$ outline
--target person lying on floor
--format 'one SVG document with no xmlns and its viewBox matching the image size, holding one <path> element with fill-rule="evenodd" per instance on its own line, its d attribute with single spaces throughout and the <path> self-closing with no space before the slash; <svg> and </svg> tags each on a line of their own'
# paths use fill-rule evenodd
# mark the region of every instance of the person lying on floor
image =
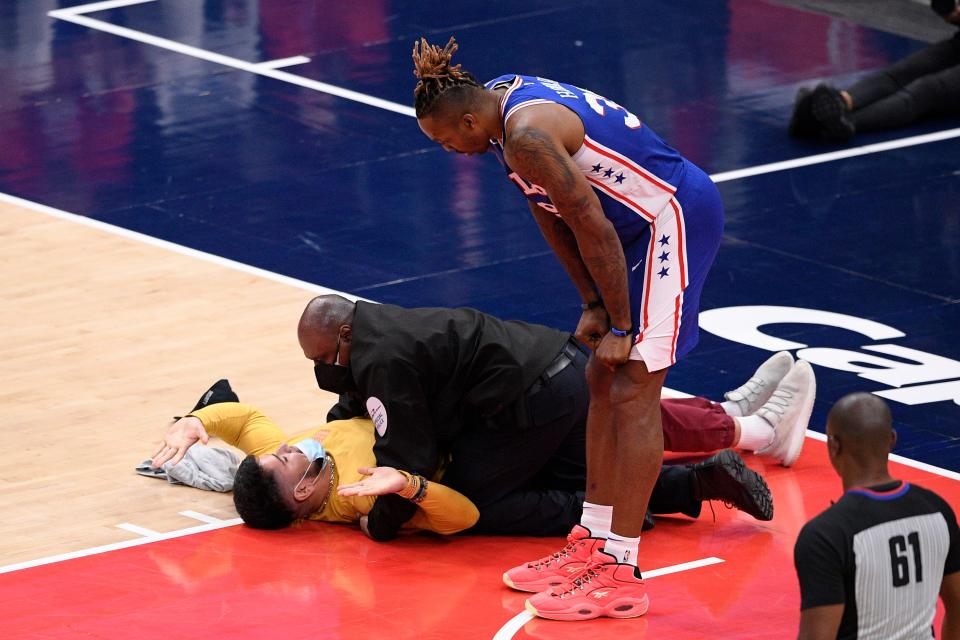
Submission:
<svg viewBox="0 0 960 640">
<path fill-rule="evenodd" d="M 462 532 L 510 535 L 560 535 L 577 522 L 585 481 L 584 450 L 561 461 L 553 460 L 533 482 L 485 509 L 494 514 L 486 519 L 468 498 L 437 481 L 388 467 L 375 467 L 373 422 L 363 418 L 336 421 L 289 436 L 252 405 L 240 403 L 225 379 L 207 391 L 192 412 L 169 427 L 162 446 L 153 459 L 153 466 L 172 470 L 197 442 L 206 444 L 212 434 L 249 454 L 240 465 L 233 488 L 236 508 L 248 526 L 276 530 L 300 519 L 359 524 L 365 530 L 366 518 L 378 495 L 397 494 L 417 505 L 417 511 L 404 527 L 448 534 Z M 664 465 L 650 504 L 654 514 L 682 513 L 697 518 L 703 500 L 721 500 L 761 520 L 772 519 L 772 499 L 766 484 L 734 451 L 727 450 L 696 464 Z M 487 459 L 492 474 L 497 472 L 497 459 Z"/>
</svg>

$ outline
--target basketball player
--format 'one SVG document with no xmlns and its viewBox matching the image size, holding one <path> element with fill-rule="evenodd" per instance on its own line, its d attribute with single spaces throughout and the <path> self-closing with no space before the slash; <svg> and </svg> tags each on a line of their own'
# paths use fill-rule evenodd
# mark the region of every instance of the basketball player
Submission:
<svg viewBox="0 0 960 640">
<path fill-rule="evenodd" d="M 830 462 L 840 476 L 845 493 L 838 501 L 803 527 L 795 545 L 795 562 L 801 589 L 800 639 L 931 639 L 938 591 L 946 609 L 940 638 L 960 640 L 960 531 L 953 511 L 941 497 L 925 489 L 890 477 L 886 460 L 896 440 L 889 408 L 883 400 L 869 393 L 855 393 L 841 398 L 830 411 L 826 429 Z"/>
<path fill-rule="evenodd" d="M 717 251 L 723 226 L 723 208 L 717 188 L 706 174 L 666 144 L 642 120 L 613 101 L 579 87 L 537 77 L 509 73 L 482 84 L 450 60 L 458 47 L 452 37 L 444 49 L 422 40 L 414 46 L 415 108 L 420 129 L 446 150 L 467 154 L 495 151 L 511 181 L 521 189 L 542 232 L 579 292 L 583 312 L 574 335 L 594 349 L 587 372 L 591 396 L 588 420 L 588 484 L 581 522 L 570 534 L 576 539 L 590 538 L 589 543 L 573 545 L 582 571 L 569 573 L 561 562 L 544 569 L 569 578 L 561 586 L 533 596 L 527 606 L 542 617 L 575 621 L 599 616 L 634 617 L 645 614 L 649 601 L 636 563 L 641 526 L 663 450 L 659 397 L 667 369 L 692 349 L 698 339 L 697 315 L 702 288 Z M 596 598 L 597 593 L 617 594 L 608 598 Z"/>
</svg>

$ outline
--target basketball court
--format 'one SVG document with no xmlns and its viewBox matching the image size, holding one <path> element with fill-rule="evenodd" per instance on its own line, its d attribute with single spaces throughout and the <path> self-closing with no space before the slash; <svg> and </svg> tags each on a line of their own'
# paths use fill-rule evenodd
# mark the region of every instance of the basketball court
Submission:
<svg viewBox="0 0 960 640">
<path fill-rule="evenodd" d="M 827 79 L 839 86 L 924 46 L 922 42 L 847 21 L 757 0 L 699 2 L 697 11 L 664 2 L 603 6 L 577 1 L 511 3 L 264 0 L 114 0 L 97 3 L 13 0 L 0 11 L 0 300 L 0 387 L 7 445 L 0 475 L 0 614 L 4 638 L 120 638 L 146 634 L 178 638 L 749 638 L 795 637 L 800 605 L 791 552 L 799 528 L 841 494 L 840 483 L 828 464 L 822 434 L 826 411 L 844 393 L 867 390 L 889 400 L 899 433 L 893 476 L 931 488 L 960 507 L 960 120 L 941 120 L 882 134 L 861 135 L 845 148 L 799 143 L 785 135 L 796 88 Z M 242 527 L 229 496 L 138 477 L 132 468 L 153 452 L 167 424 L 221 376 L 289 432 L 321 424 L 334 397 L 318 390 L 296 340 L 296 321 L 310 296 L 329 291 L 408 306 L 472 306 L 493 314 L 572 330 L 579 315 L 577 295 L 495 160 L 448 154 L 421 134 L 412 115 L 410 47 L 420 34 L 437 41 L 458 37 L 458 61 L 483 79 L 511 72 L 545 76 L 588 87 L 629 107 L 677 149 L 712 175 L 723 195 L 727 218 L 724 240 L 704 293 L 700 345 L 667 375 L 671 392 L 717 397 L 740 384 L 769 353 L 785 348 L 815 365 L 819 391 L 803 455 L 790 470 L 745 455 L 774 491 L 775 517 L 765 524 L 715 503 L 698 518 L 662 518 L 640 546 L 652 604 L 645 618 L 567 624 L 529 618 L 522 595 L 501 585 L 503 570 L 556 549 L 557 539 L 411 535 L 386 544 L 372 542 L 353 527 L 308 523 L 275 533 Z"/>
</svg>

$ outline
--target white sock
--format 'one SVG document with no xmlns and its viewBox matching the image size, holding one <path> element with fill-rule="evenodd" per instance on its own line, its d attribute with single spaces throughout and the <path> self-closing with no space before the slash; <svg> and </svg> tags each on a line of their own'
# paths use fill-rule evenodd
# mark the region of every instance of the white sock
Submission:
<svg viewBox="0 0 960 640">
<path fill-rule="evenodd" d="M 606 505 L 598 505 L 584 501 L 583 508 L 580 524 L 591 532 L 591 536 L 597 538 L 605 538 L 609 537 L 612 520 L 613 507 Z"/>
<path fill-rule="evenodd" d="M 740 423 L 740 439 L 737 447 L 743 449 L 751 451 L 756 451 L 769 445 L 774 440 L 774 430 L 770 423 L 760 416 L 756 415 L 750 415 L 752 416 L 740 417 L 736 420 Z"/>
<path fill-rule="evenodd" d="M 628 538 L 611 532 L 604 547 L 604 552 L 615 557 L 618 563 L 631 565 L 637 567 L 637 562 L 638 548 L 640 537 Z"/>
<path fill-rule="evenodd" d="M 725 401 L 719 404 L 723 410 L 727 415 L 735 417 L 739 417 L 744 416 L 737 402 Z"/>
</svg>

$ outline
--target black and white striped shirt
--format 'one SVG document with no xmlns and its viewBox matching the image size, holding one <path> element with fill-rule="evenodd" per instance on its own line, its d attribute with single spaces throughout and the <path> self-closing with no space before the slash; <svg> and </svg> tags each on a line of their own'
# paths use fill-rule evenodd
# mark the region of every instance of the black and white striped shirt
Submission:
<svg viewBox="0 0 960 640">
<path fill-rule="evenodd" d="M 839 501 L 806 524 L 800 533 L 795 548 L 795 562 L 801 589 L 801 609 L 843 603 L 844 609 L 838 634 L 839 639 L 908 640 L 933 637 L 932 624 L 943 576 L 960 570 L 960 533 L 954 513 L 948 504 L 936 494 L 920 487 L 897 481 L 891 484 L 848 490 Z"/>
</svg>

